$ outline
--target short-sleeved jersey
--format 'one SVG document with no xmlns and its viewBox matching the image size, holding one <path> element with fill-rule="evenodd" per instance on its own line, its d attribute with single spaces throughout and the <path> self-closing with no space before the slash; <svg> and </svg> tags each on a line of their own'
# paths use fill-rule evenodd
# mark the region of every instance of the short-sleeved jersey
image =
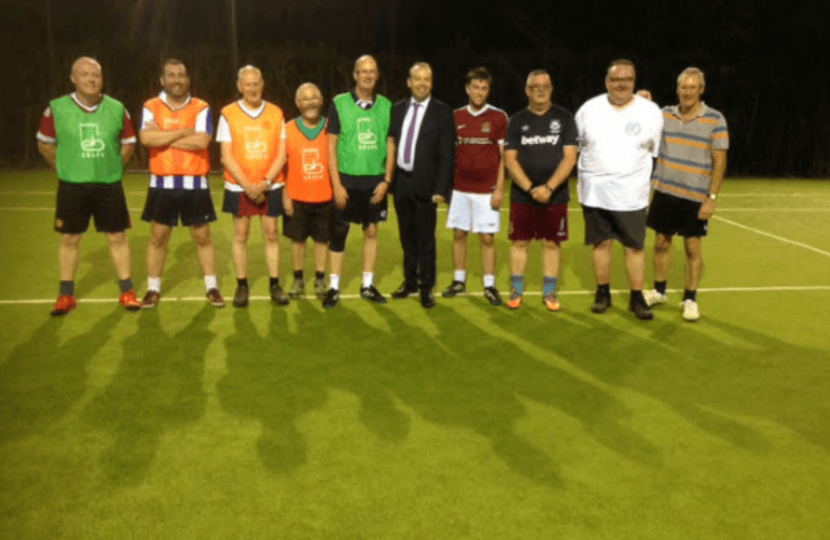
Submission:
<svg viewBox="0 0 830 540">
<path fill-rule="evenodd" d="M 151 176 L 150 185 L 157 188 L 207 189 L 207 182 L 200 178 L 208 174 L 210 169 L 209 149 L 189 150 L 173 148 L 169 146 L 148 147 Z M 141 130 L 153 121 L 159 130 L 172 130 L 191 128 L 200 133 L 212 134 L 212 120 L 209 106 L 206 102 L 189 96 L 182 106 L 174 107 L 169 103 L 165 92 L 161 92 L 160 95 L 145 102 L 142 113 Z"/>
<path fill-rule="evenodd" d="M 263 101 L 263 107 L 254 115 L 238 101 L 223 108 L 221 112 L 220 127 L 217 131 L 217 141 L 222 142 L 231 142 L 231 154 L 247 179 L 253 183 L 265 182 L 265 175 L 276 159 L 283 141 L 284 125 L 283 111 L 277 106 Z M 224 170 L 225 188 L 231 191 L 243 191 L 229 171 Z M 278 179 L 273 189 L 280 187 Z"/>
<path fill-rule="evenodd" d="M 311 140 L 298 124 L 302 120 L 298 119 L 291 120 L 286 126 L 286 147 L 287 159 L 285 169 L 286 188 L 289 197 L 293 200 L 308 203 L 324 203 L 332 200 L 333 194 L 328 161 L 328 148 L 327 133 L 324 126 Z M 325 118 L 320 121 L 325 122 Z"/>
<path fill-rule="evenodd" d="M 456 130 L 455 176 L 454 189 L 462 192 L 473 193 L 490 193 L 495 187 L 501 162 L 500 146 L 504 144 L 506 133 L 508 118 L 504 111 L 487 104 L 480 110 L 474 113 L 468 105 L 454 111 Z"/>
<path fill-rule="evenodd" d="M 136 142 L 135 132 L 128 112 L 121 103 L 105 95 L 99 103 L 91 107 L 85 105 L 73 93 L 52 101 L 43 113 L 37 137 L 40 142 L 57 145 L 57 173 L 62 180 L 73 183 L 113 183 L 119 181 L 123 173 L 123 166 L 120 156 L 120 146 Z"/>
<path fill-rule="evenodd" d="M 694 119 L 684 123 L 679 106 L 666 107 L 662 110 L 664 125 L 659 155 L 652 179 L 653 189 L 688 200 L 705 201 L 711 186 L 713 162 L 712 157 L 712 150 L 727 150 L 729 146 L 729 138 L 726 120 L 720 112 L 705 105 L 705 102 Z"/>
<path fill-rule="evenodd" d="M 662 112 L 653 102 L 635 95 L 632 103 L 621 110 L 614 109 L 605 93 L 589 100 L 580 108 L 575 117 L 579 134 L 580 154 L 578 162 L 579 183 L 578 187 L 579 201 L 586 206 L 618 211 L 633 211 L 646 208 L 649 202 L 651 173 L 653 158 L 658 154 L 663 124 Z"/>
<path fill-rule="evenodd" d="M 573 116 L 570 112 L 560 106 L 554 105 L 543 115 L 535 114 L 526 108 L 509 118 L 505 143 L 505 151 L 514 150 L 518 152 L 517 157 L 520 165 L 534 186 L 542 185 L 551 178 L 564 156 L 564 146 L 577 146 L 577 132 Z M 550 198 L 548 204 L 568 203 L 570 195 L 567 180 L 559 185 Z M 511 201 L 520 204 L 538 204 L 531 195 L 520 189 L 514 183 L 511 190 Z"/>
</svg>

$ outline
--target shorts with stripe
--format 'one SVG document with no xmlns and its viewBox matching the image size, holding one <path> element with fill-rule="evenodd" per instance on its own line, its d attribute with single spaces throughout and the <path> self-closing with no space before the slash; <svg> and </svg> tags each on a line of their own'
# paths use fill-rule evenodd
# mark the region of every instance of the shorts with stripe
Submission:
<svg viewBox="0 0 830 540">
<path fill-rule="evenodd" d="M 181 188 L 167 189 L 150 187 L 141 219 L 148 222 L 154 222 L 171 227 L 177 226 L 180 218 L 183 225 L 188 227 L 213 222 L 217 220 L 213 202 L 208 189 L 185 189 Z"/>
<path fill-rule="evenodd" d="M 470 193 L 453 190 L 448 211 L 447 228 L 456 229 L 474 233 L 493 234 L 498 233 L 500 229 L 500 212 L 492 208 L 492 193 Z"/>
<path fill-rule="evenodd" d="M 585 245 L 597 245 L 608 240 L 616 239 L 626 247 L 639 250 L 644 248 L 646 232 L 646 208 L 633 211 L 616 211 L 587 206 L 583 206 L 583 214 L 585 221 Z"/>
<path fill-rule="evenodd" d="M 60 180 L 58 186 L 54 230 L 60 233 L 69 234 L 82 234 L 88 229 L 90 218 L 94 219 L 96 231 L 106 233 L 115 233 L 122 232 L 131 227 L 131 221 L 121 180 L 113 184 L 83 183 L 79 184 L 67 182 Z"/>
<path fill-rule="evenodd" d="M 556 242 L 558 244 L 568 239 L 568 203 L 563 203 L 544 205 L 516 203 L 512 202 L 510 206 L 510 227 L 508 239 L 512 241 L 524 241 L 538 239 Z"/>
</svg>

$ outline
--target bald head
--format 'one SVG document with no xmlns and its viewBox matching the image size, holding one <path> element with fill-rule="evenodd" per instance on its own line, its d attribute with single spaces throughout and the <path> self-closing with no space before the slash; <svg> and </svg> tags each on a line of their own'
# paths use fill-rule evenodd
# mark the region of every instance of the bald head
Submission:
<svg viewBox="0 0 830 540">
<path fill-rule="evenodd" d="M 71 74 L 75 74 L 77 70 L 83 68 L 95 70 L 101 73 L 102 69 L 98 61 L 93 58 L 84 56 L 80 57 L 73 62 L 71 69 Z"/>
<path fill-rule="evenodd" d="M 316 94 L 322 96 L 321 92 L 315 83 L 307 82 L 300 85 L 297 89 L 295 95 L 295 99 L 299 99 L 301 95 Z"/>
<path fill-rule="evenodd" d="M 244 76 L 249 78 L 255 77 L 262 80 L 262 74 L 260 70 L 256 67 L 252 65 L 246 65 L 238 70 L 238 82 L 242 81 Z"/>
<path fill-rule="evenodd" d="M 71 81 L 75 87 L 76 96 L 88 105 L 98 102 L 101 97 L 101 93 L 103 84 L 102 71 L 100 64 L 94 59 L 89 57 L 80 57 L 73 63 L 70 78 Z"/>
<path fill-rule="evenodd" d="M 310 127 L 317 125 L 321 118 L 321 110 L 323 103 L 322 95 L 318 87 L 312 83 L 308 82 L 299 86 L 297 90 L 295 102 L 300 112 L 305 124 Z"/>
<path fill-rule="evenodd" d="M 369 55 L 364 55 L 356 60 L 353 77 L 356 83 L 356 92 L 361 99 L 371 100 L 379 76 L 379 72 L 377 64 L 374 58 Z"/>
</svg>

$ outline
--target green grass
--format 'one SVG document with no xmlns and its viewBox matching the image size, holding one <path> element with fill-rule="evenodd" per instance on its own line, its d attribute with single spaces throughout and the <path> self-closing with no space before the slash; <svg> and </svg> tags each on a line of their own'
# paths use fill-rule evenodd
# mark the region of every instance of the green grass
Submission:
<svg viewBox="0 0 830 540">
<path fill-rule="evenodd" d="M 193 246 L 186 231 L 175 231 L 168 258 L 161 303 L 156 310 L 129 314 L 116 305 L 117 286 L 104 239 L 94 233 L 85 236 L 77 282 L 79 309 L 57 320 L 47 316 L 57 291 L 57 235 L 51 231 L 54 181 L 50 173 L 1 172 L 0 177 L 0 493 L 0 539 L 448 539 L 824 539 L 830 527 L 827 487 L 830 483 L 830 343 L 827 339 L 827 306 L 830 302 L 830 183 L 816 181 L 728 180 L 704 248 L 706 267 L 700 301 L 703 318 L 694 325 L 681 321 L 675 291 L 650 324 L 637 321 L 626 311 L 627 293 L 615 294 L 613 310 L 600 317 L 589 312 L 593 279 L 579 212 L 571 212 L 571 241 L 564 245 L 561 286 L 563 313 L 546 314 L 540 301 L 540 247 L 532 247 L 527 281 L 530 292 L 520 312 L 491 308 L 479 294 L 439 301 L 429 312 L 412 299 L 379 306 L 348 297 L 334 310 L 324 311 L 316 300 L 298 301 L 283 309 L 259 299 L 243 310 L 206 306 Z M 131 174 L 125 182 L 135 227 L 129 234 L 138 291 L 144 292 L 144 255 L 149 227 L 138 219 L 146 188 L 144 176 Z M 402 281 L 401 256 L 393 214 L 381 230 L 377 285 L 387 294 Z M 224 214 L 213 228 L 225 296 L 233 294 L 229 219 Z M 343 292 L 356 294 L 360 283 L 360 234 L 354 230 L 347 250 Z M 261 239 L 254 233 L 250 251 L 252 294 L 264 297 L 268 288 Z M 439 219 L 439 287 L 451 281 L 451 236 Z M 481 291 L 480 251 L 470 242 L 468 291 Z M 498 282 L 504 292 L 508 275 L 506 233 L 498 235 Z M 682 245 L 675 241 L 670 288 L 683 288 Z M 612 288 L 626 289 L 620 251 L 615 252 Z M 288 243 L 283 240 L 282 272 L 290 286 Z"/>
</svg>

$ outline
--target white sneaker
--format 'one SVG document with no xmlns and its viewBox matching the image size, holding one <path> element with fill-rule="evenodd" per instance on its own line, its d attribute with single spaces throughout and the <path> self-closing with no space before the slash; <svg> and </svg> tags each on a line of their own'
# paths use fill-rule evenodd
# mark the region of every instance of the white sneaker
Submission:
<svg viewBox="0 0 830 540">
<path fill-rule="evenodd" d="M 660 293 L 656 290 L 649 290 L 644 292 L 644 297 L 649 307 L 656 305 L 666 303 L 667 299 L 666 295 Z"/>
<path fill-rule="evenodd" d="M 685 300 L 682 304 L 682 312 L 683 319 L 689 322 L 694 322 L 700 319 L 700 315 L 698 305 L 695 301 L 691 300 Z"/>
</svg>

